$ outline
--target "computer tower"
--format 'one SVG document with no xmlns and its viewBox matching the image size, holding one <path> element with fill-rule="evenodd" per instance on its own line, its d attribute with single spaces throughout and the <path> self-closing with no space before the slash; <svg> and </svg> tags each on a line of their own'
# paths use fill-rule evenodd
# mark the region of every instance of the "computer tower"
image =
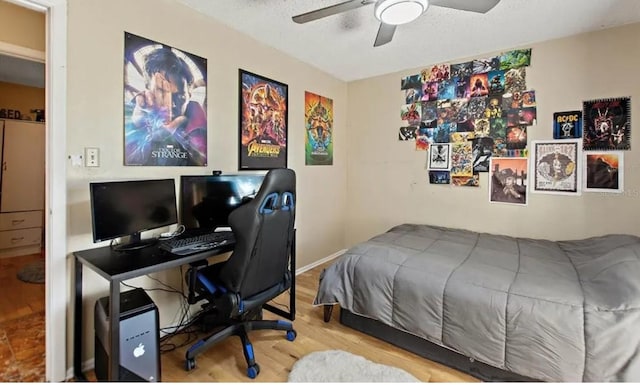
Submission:
<svg viewBox="0 0 640 385">
<path fill-rule="evenodd" d="M 119 376 L 113 381 L 126 382 L 144 381 L 153 382 L 161 382 L 161 367 L 159 343 L 159 316 L 158 309 L 146 292 L 140 288 L 120 293 L 120 318 L 119 323 L 120 337 L 119 342 L 120 350 Z M 109 308 L 109 297 L 103 297 L 96 301 L 94 310 L 95 342 L 95 373 L 98 381 L 108 381 L 110 347 L 109 332 L 110 327 Z"/>
</svg>

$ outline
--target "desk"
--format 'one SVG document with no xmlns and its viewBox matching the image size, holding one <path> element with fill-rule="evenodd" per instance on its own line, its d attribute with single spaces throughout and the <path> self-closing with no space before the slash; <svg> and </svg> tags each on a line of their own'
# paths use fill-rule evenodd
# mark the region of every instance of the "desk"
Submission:
<svg viewBox="0 0 640 385">
<path fill-rule="evenodd" d="M 82 352 L 83 314 L 82 291 L 82 270 L 84 265 L 97 273 L 108 281 L 110 285 L 110 298 L 120 298 L 120 283 L 129 279 L 199 261 L 234 250 L 234 244 L 230 243 L 218 248 L 187 256 L 177 256 L 160 249 L 156 246 L 125 252 L 114 251 L 109 246 L 73 252 L 75 260 L 75 279 L 74 350 L 73 357 L 74 373 L 76 380 L 87 381 L 81 369 Z M 120 301 L 109 300 L 110 326 L 110 348 L 108 377 L 109 381 L 118 381 L 119 375 L 119 335 Z M 290 309 L 288 313 L 267 304 L 262 306 L 267 310 L 292 320 L 295 318 L 295 231 L 294 233 L 290 262 L 292 281 L 290 296 Z"/>
</svg>

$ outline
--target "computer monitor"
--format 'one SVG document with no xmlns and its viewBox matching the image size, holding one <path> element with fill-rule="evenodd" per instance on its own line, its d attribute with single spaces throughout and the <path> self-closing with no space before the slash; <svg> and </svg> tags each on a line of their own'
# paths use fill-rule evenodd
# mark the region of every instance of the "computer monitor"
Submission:
<svg viewBox="0 0 640 385">
<path fill-rule="evenodd" d="M 214 230 L 221 227 L 229 227 L 228 216 L 233 210 L 255 197 L 264 179 L 264 175 L 254 174 L 231 174 L 223 175 L 181 176 L 180 187 L 180 222 L 188 229 L 200 228 L 206 230 Z"/>
<path fill-rule="evenodd" d="M 154 244 L 155 239 L 141 239 L 141 233 L 144 231 L 166 226 L 177 223 L 176 192 L 174 179 L 159 179 L 155 180 L 139 180 L 100 182 L 90 182 L 90 191 L 93 237 L 94 243 L 121 237 L 129 236 L 129 242 L 114 247 L 122 251 L 138 249 Z"/>
</svg>

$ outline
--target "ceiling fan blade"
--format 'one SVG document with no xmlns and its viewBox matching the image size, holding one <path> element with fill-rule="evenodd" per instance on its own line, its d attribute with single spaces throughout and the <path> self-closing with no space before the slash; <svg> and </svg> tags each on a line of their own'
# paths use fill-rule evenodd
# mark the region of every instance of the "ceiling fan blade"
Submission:
<svg viewBox="0 0 640 385">
<path fill-rule="evenodd" d="M 351 0 L 344 2 L 340 3 L 298 15 L 292 17 L 293 21 L 300 24 L 305 23 L 329 16 L 344 12 L 358 8 L 364 6 L 373 2 L 374 1 L 368 0 Z"/>
<path fill-rule="evenodd" d="M 392 39 L 397 26 L 381 23 L 374 43 L 374 47 L 380 46 L 390 42 Z"/>
<path fill-rule="evenodd" d="M 501 0 L 431 0 L 429 3 L 434 6 L 449 8 L 480 13 L 486 13 L 498 4 Z"/>
</svg>

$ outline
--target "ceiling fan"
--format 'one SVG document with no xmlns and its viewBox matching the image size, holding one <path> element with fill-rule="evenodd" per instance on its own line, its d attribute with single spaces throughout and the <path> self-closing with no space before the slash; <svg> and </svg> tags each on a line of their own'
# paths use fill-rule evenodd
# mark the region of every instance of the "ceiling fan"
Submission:
<svg viewBox="0 0 640 385">
<path fill-rule="evenodd" d="M 376 47 L 388 43 L 392 40 L 397 25 L 406 24 L 416 19 L 424 13 L 430 5 L 454 9 L 481 13 L 485 13 L 492 9 L 500 0 L 351 0 L 333 5 L 291 17 L 294 22 L 301 24 L 344 12 L 375 3 L 374 10 L 374 15 L 380 22 L 380 24 L 374 45 Z"/>
</svg>

